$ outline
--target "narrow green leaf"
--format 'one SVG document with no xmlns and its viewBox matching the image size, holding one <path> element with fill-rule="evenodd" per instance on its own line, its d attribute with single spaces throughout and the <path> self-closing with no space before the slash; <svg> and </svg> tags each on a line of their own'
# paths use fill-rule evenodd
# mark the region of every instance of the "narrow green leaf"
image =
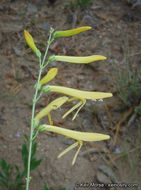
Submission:
<svg viewBox="0 0 141 190">
<path fill-rule="evenodd" d="M 22 183 L 22 179 L 24 175 L 24 170 L 21 170 L 17 175 L 15 179 L 15 182 L 13 183 L 18 184 Z M 20 183 L 20 181 L 21 181 L 21 182 Z"/>
<path fill-rule="evenodd" d="M 4 173 L 5 173 L 9 172 L 7 170 L 7 164 L 5 160 L 3 158 L 0 163 L 0 165 Z"/>
<path fill-rule="evenodd" d="M 28 150 L 26 144 L 23 144 L 22 147 L 22 158 L 25 170 L 27 169 L 28 157 Z"/>
<path fill-rule="evenodd" d="M 37 148 L 37 144 L 38 143 L 34 142 L 32 148 L 32 150 L 31 159 L 35 157 Z"/>
<path fill-rule="evenodd" d="M 43 190 L 49 190 L 45 184 L 44 185 Z"/>
<path fill-rule="evenodd" d="M 5 180 L 5 176 L 0 172 L 0 178 L 4 178 Z"/>
<path fill-rule="evenodd" d="M 5 187 L 9 187 L 8 186 L 7 182 L 6 182 L 2 180 L 0 180 L 0 184 Z"/>
<path fill-rule="evenodd" d="M 24 137 L 27 142 L 29 141 L 29 137 L 25 134 L 24 133 Z"/>
<path fill-rule="evenodd" d="M 31 161 L 31 170 L 33 170 L 39 166 L 42 161 L 42 159 L 39 160 L 33 159 Z"/>
</svg>

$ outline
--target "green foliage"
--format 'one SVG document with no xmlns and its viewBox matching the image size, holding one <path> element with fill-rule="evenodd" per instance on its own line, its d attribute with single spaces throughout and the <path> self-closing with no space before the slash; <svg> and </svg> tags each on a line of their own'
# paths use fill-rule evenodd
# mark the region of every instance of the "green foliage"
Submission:
<svg viewBox="0 0 141 190">
<path fill-rule="evenodd" d="M 5 160 L 6 159 L 1 159 L 0 164 L 0 184 L 4 189 L 2 190 L 24 190 L 25 188 L 25 178 L 27 171 L 28 155 L 29 153 L 28 148 L 29 140 L 27 136 L 28 135 L 24 135 L 25 139 L 25 142 L 22 146 L 22 159 L 24 168 L 22 169 L 18 169 L 20 168 L 16 165 L 12 166 L 12 165 L 7 163 Z M 31 158 L 31 170 L 33 170 L 37 168 L 40 164 L 42 160 L 42 159 L 37 160 L 36 157 L 37 148 L 37 144 L 34 139 L 33 144 Z"/>
<path fill-rule="evenodd" d="M 128 46 L 127 48 L 127 52 L 126 59 L 125 68 L 119 69 L 121 68 L 116 68 L 117 72 L 115 77 L 114 80 L 115 87 L 117 88 L 118 95 L 126 107 L 134 107 L 134 111 L 138 114 L 141 115 L 141 77 L 141 67 L 137 68 L 137 65 L 135 69 L 132 64 L 131 64 L 129 59 L 129 55 Z"/>
<path fill-rule="evenodd" d="M 54 190 L 54 188 L 50 187 L 49 189 L 46 185 L 44 185 L 43 190 Z M 66 190 L 66 188 L 62 188 L 59 190 Z"/>
<path fill-rule="evenodd" d="M 129 165 L 131 174 L 130 177 L 131 182 L 135 182 L 136 179 L 136 181 L 138 180 L 137 177 L 139 175 L 135 174 L 137 173 L 138 166 L 140 162 L 141 155 L 141 151 L 140 147 L 141 143 L 141 120 L 139 120 L 137 121 L 138 127 L 138 129 L 137 133 L 136 138 L 134 138 L 128 137 L 124 139 L 125 141 L 124 150 L 122 154 L 123 157 L 128 165 Z M 128 147 L 127 149 L 127 144 L 129 144 L 132 149 Z M 141 181 L 140 182 L 141 184 Z"/>
<path fill-rule="evenodd" d="M 34 139 L 32 149 L 31 159 L 31 163 L 30 168 L 31 166 L 30 170 L 34 170 L 35 169 L 39 166 L 42 160 L 42 159 L 37 160 L 36 157 L 37 147 L 37 143 L 35 141 Z M 24 135 L 25 139 L 25 142 L 22 146 L 22 158 L 25 170 L 26 173 L 27 171 L 28 157 L 28 152 L 29 154 L 28 148 L 29 140 L 27 136 L 28 135 Z"/>
<path fill-rule="evenodd" d="M 67 8 L 76 9 L 80 7 L 82 9 L 86 9 L 87 7 L 92 5 L 93 4 L 91 0 L 74 0 L 74 1 L 66 3 L 65 4 L 65 5 Z"/>
<path fill-rule="evenodd" d="M 118 86 L 118 88 L 119 96 L 122 101 L 125 105 L 129 107 L 130 106 L 135 105 L 135 106 L 139 105 L 140 101 L 141 93 L 141 88 L 140 84 L 139 71 L 137 75 L 137 77 L 134 73 L 132 69 L 130 69 L 131 74 L 132 74 L 130 78 L 128 70 L 122 71 L 120 73 L 120 78 L 119 78 L 120 80 L 117 86 Z"/>
<path fill-rule="evenodd" d="M 77 1 L 77 5 L 78 5 L 83 9 L 87 8 L 89 5 L 92 5 L 92 1 L 90 0 L 77 0 L 76 3 Z"/>
<path fill-rule="evenodd" d="M 141 101 L 140 103 L 137 107 L 136 105 L 135 112 L 140 115 L 141 115 Z"/>
<path fill-rule="evenodd" d="M 18 166 L 17 165 L 13 166 L 11 164 L 7 164 L 5 160 L 3 159 L 1 159 L 0 164 L 0 170 L 1 168 L 0 175 L 0 183 L 3 188 L 5 188 L 2 190 L 24 190 L 25 184 L 23 181 L 24 171 L 25 170 L 20 170 Z M 13 175 L 16 171 L 16 176 L 15 174 L 13 178 Z"/>
</svg>

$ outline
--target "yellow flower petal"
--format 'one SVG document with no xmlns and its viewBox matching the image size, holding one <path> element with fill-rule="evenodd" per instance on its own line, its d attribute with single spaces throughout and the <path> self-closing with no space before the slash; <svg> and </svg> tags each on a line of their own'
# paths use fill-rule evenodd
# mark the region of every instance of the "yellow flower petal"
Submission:
<svg viewBox="0 0 141 190">
<path fill-rule="evenodd" d="M 55 110 L 62 106 L 68 99 L 68 97 L 64 96 L 59 98 L 58 98 L 53 101 L 50 103 L 36 115 L 34 119 L 35 121 L 38 120 L 39 120 L 47 115 L 52 111 L 50 110 Z"/>
<path fill-rule="evenodd" d="M 73 111 L 78 108 L 78 109 L 74 116 L 72 120 L 74 120 L 81 109 L 85 104 L 86 103 L 86 99 L 96 100 L 99 99 L 108 98 L 113 96 L 112 93 L 100 92 L 84 91 L 71 88 L 61 86 L 57 86 L 49 85 L 48 86 L 44 86 L 42 89 L 43 92 L 47 92 L 50 91 L 59 93 L 67 95 L 73 97 L 75 97 L 71 99 L 67 101 L 69 101 L 80 99 L 80 102 L 78 103 L 74 106 L 67 112 L 64 114 L 63 118 L 64 118 Z"/>
<path fill-rule="evenodd" d="M 56 68 L 51 68 L 45 76 L 40 80 L 40 84 L 42 85 L 50 81 L 57 75 L 58 71 L 58 69 Z"/>
<path fill-rule="evenodd" d="M 55 126 L 47 125 L 42 125 L 42 129 L 45 130 L 52 132 L 55 132 L 62 135 L 66 136 L 67 138 L 71 138 L 76 140 L 85 141 L 98 141 L 110 139 L 110 136 L 108 135 L 97 133 L 83 132 L 71 130 Z"/>
<path fill-rule="evenodd" d="M 74 63 L 85 63 L 83 64 L 90 63 L 96 61 L 108 59 L 104 56 L 100 55 L 93 55 L 91 56 L 80 57 L 70 56 L 50 56 L 49 59 L 50 63 L 52 61 L 60 61 Z"/>
<path fill-rule="evenodd" d="M 42 125 L 40 126 L 39 127 L 39 131 L 43 131 L 47 130 L 48 131 L 53 132 L 66 136 L 67 138 L 71 138 L 76 140 L 78 142 L 75 142 L 75 143 L 71 145 L 63 151 L 58 155 L 58 158 L 62 157 L 62 156 L 74 148 L 79 145 L 79 147 L 74 156 L 72 163 L 73 166 L 75 162 L 79 152 L 83 144 L 83 141 L 98 141 L 110 139 L 110 136 L 108 135 L 96 133 L 92 133 L 76 131 L 62 128 L 60 127 L 49 125 Z"/>
<path fill-rule="evenodd" d="M 24 36 L 27 43 L 31 49 L 35 52 L 38 57 L 42 56 L 41 55 L 40 51 L 38 50 L 36 46 L 32 37 L 28 31 L 24 30 Z"/>
<path fill-rule="evenodd" d="M 91 27 L 87 26 L 83 26 L 85 27 L 81 27 L 69 30 L 60 31 L 56 31 L 53 36 L 54 38 L 61 37 L 66 37 L 75 35 L 81 32 L 86 31 L 91 29 Z"/>
<path fill-rule="evenodd" d="M 74 97 L 75 97 L 79 99 L 91 99 L 93 100 L 106 98 L 114 96 L 111 94 L 113 93 L 100 92 L 84 91 L 71 88 L 61 86 L 57 86 L 49 85 L 46 87 L 50 89 L 50 91 L 61 93 L 64 94 Z"/>
<path fill-rule="evenodd" d="M 86 101 L 85 100 L 83 104 L 81 100 L 79 103 L 78 103 L 74 106 L 68 111 L 64 114 L 62 118 L 64 118 L 76 109 L 78 108 L 77 112 L 75 114 L 72 119 L 73 121 L 75 119 L 77 115 L 80 110 L 85 104 Z"/>
</svg>

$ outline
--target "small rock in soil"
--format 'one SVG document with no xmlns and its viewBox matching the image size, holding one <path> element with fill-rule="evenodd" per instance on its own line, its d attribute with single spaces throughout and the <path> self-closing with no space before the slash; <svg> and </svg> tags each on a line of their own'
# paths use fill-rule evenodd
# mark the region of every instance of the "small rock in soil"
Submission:
<svg viewBox="0 0 141 190">
<path fill-rule="evenodd" d="M 96 175 L 96 177 L 99 183 L 106 184 L 112 183 L 111 182 L 111 181 L 108 176 L 107 176 L 101 172 L 99 170 Z"/>
<path fill-rule="evenodd" d="M 114 182 L 112 183 L 117 183 L 117 181 L 115 175 L 110 167 L 109 167 L 105 165 L 100 165 L 98 169 L 98 170 L 104 174 L 105 175 L 109 177 L 107 178 L 111 180 L 110 181 Z M 106 178 L 105 177 L 105 179 L 106 179 Z"/>
</svg>

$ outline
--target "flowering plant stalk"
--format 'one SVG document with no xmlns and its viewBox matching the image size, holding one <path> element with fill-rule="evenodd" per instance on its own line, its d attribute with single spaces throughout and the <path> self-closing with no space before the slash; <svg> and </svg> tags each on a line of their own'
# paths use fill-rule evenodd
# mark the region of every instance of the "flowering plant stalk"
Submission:
<svg viewBox="0 0 141 190">
<path fill-rule="evenodd" d="M 86 99 L 93 100 L 104 98 L 108 98 L 113 95 L 110 93 L 102 92 L 98 92 L 84 91 L 76 89 L 59 86 L 44 85 L 54 79 L 58 72 L 58 68 L 51 68 L 45 76 L 41 80 L 41 75 L 43 70 L 47 65 L 53 61 L 61 61 L 63 62 L 87 64 L 95 61 L 102 60 L 106 60 L 106 57 L 101 55 L 95 55 L 83 57 L 63 56 L 54 55 L 47 58 L 48 51 L 51 44 L 56 38 L 61 37 L 67 37 L 72 36 L 91 29 L 92 28 L 87 26 L 85 27 L 80 27 L 75 29 L 63 31 L 56 31 L 55 33 L 53 28 L 50 29 L 49 40 L 48 38 L 46 50 L 42 59 L 40 50 L 36 46 L 32 37 L 25 29 L 24 33 L 25 39 L 29 46 L 35 53 L 39 60 L 39 72 L 37 82 L 34 87 L 35 87 L 35 91 L 33 99 L 32 110 L 30 133 L 29 149 L 28 158 L 27 174 L 26 183 L 26 190 L 29 190 L 29 184 L 31 179 L 30 175 L 31 167 L 31 162 L 32 148 L 33 142 L 36 138 L 39 132 L 49 131 L 57 133 L 66 136 L 67 138 L 71 138 L 77 141 L 77 142 L 70 146 L 59 154 L 58 158 L 62 157 L 66 153 L 77 146 L 79 147 L 72 161 L 72 165 L 74 165 L 79 152 L 84 140 L 85 141 L 99 141 L 108 139 L 111 137 L 108 135 L 96 133 L 90 133 L 70 130 L 59 127 L 53 125 L 53 120 L 50 114 L 51 111 L 59 108 L 65 104 L 66 102 L 70 102 L 74 100 L 80 100 L 80 102 L 78 103 L 65 113 L 63 117 L 64 118 L 73 111 L 78 108 L 78 109 L 73 118 L 73 121 L 80 110 L 84 105 L 86 103 Z M 40 98 L 44 94 L 42 93 L 55 92 L 62 94 L 65 94 L 65 96 L 60 97 L 52 101 L 35 116 L 35 110 L 36 104 Z M 40 121 L 44 116 L 48 116 L 49 124 L 51 125 L 43 124 L 40 125 Z M 73 98 L 68 98 L 71 96 Z"/>
<path fill-rule="evenodd" d="M 26 31 L 24 31 L 24 33 L 25 39 L 30 48 L 34 51 L 39 59 L 39 66 L 40 66 L 37 82 L 35 86 L 35 91 L 33 99 L 32 110 L 31 122 L 30 133 L 29 149 L 28 162 L 27 171 L 26 186 L 26 190 L 30 189 L 29 188 L 29 183 L 31 179 L 30 174 L 31 157 L 32 145 L 35 133 L 34 127 L 34 123 L 35 107 L 37 102 L 40 97 L 38 94 L 40 87 L 40 81 L 42 72 L 46 65 L 47 67 L 48 63 L 48 61 L 45 65 L 45 62 L 47 55 L 49 47 L 53 40 L 52 38 L 53 28 L 51 28 L 50 31 L 49 40 L 48 38 L 47 47 L 42 61 L 41 58 L 41 53 L 37 48 L 31 35 Z"/>
</svg>

